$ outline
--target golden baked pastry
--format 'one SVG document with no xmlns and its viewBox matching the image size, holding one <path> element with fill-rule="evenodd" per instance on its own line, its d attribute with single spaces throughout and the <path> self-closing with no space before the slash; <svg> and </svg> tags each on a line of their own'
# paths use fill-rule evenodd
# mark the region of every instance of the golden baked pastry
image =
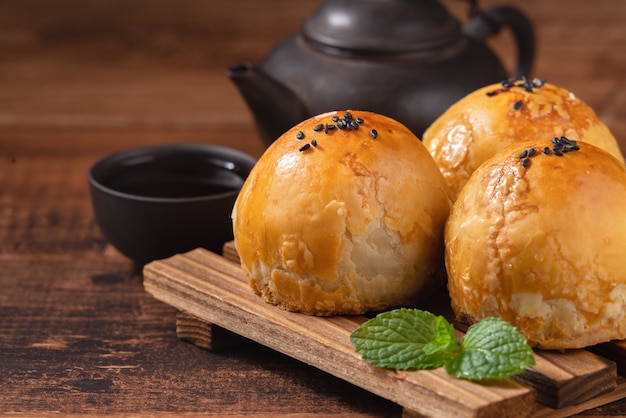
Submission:
<svg viewBox="0 0 626 418">
<path fill-rule="evenodd" d="M 489 316 L 497 316 L 516 326 L 532 345 L 547 349 L 577 348 L 626 337 L 626 166 L 607 152 L 590 144 L 558 137 L 553 140 L 514 143 L 489 159 L 474 172 L 455 201 L 445 228 L 446 262 L 448 274 L 448 285 L 453 308 L 459 319 L 472 323 Z"/>
<path fill-rule="evenodd" d="M 474 170 L 484 161 L 513 142 L 530 138 L 566 137 L 573 140 L 588 142 L 606 150 L 619 159 L 624 162 L 618 143 L 607 127 L 591 108 L 569 91 L 538 79 L 532 80 L 524 79 L 493 84 L 472 92 L 447 109 L 425 132 L 423 136 L 424 143 L 437 162 L 454 196 L 457 195 Z"/>
<path fill-rule="evenodd" d="M 360 314 L 370 310 L 377 311 L 393 306 L 413 304 L 436 284 L 445 284 L 445 267 L 443 261 L 443 228 L 451 206 L 451 196 L 437 165 L 419 139 L 399 122 L 378 114 L 361 111 L 342 111 L 318 115 L 299 124 L 282 135 L 263 154 L 243 185 L 233 210 L 234 240 L 245 272 L 253 289 L 268 302 L 289 310 L 315 315 Z"/>
</svg>

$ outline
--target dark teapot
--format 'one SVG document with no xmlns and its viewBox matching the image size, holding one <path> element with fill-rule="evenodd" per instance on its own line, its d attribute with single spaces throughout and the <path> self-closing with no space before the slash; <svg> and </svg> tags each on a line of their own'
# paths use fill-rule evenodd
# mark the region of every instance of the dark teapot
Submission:
<svg viewBox="0 0 626 418">
<path fill-rule="evenodd" d="M 529 75 L 534 58 L 535 44 L 533 26 L 521 12 L 509 6 L 499 6 L 479 11 L 475 1 L 470 1 L 470 18 L 464 27 L 436 0 L 327 0 L 304 22 L 301 32 L 284 40 L 274 47 L 258 67 L 245 63 L 232 66 L 227 73 L 240 90 L 254 116 L 263 141 L 268 145 L 292 126 L 309 117 L 328 111 L 344 109 L 367 110 L 386 115 L 403 123 L 420 138 L 426 128 L 453 103 L 477 88 L 513 77 Z M 504 27 L 510 28 L 517 45 L 517 62 L 514 74 L 508 74 L 495 54 L 483 42 Z"/>
</svg>

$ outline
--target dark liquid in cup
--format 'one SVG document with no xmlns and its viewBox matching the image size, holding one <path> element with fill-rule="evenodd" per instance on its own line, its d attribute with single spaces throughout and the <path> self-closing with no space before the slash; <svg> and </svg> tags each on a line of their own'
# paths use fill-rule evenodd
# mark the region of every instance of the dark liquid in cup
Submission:
<svg viewBox="0 0 626 418">
<path fill-rule="evenodd" d="M 215 195 L 240 190 L 244 180 L 235 172 L 227 168 L 206 163 L 201 164 L 186 162 L 164 164 L 153 161 L 148 161 L 143 163 L 130 164 L 118 169 L 115 173 L 111 173 L 102 183 L 107 187 L 120 192 L 144 197 L 163 198 L 188 198 Z"/>
</svg>

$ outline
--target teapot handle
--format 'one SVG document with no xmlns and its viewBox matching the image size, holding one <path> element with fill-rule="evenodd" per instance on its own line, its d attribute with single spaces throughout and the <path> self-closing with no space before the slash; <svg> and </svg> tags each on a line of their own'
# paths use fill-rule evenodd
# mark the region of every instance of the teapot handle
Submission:
<svg viewBox="0 0 626 418">
<path fill-rule="evenodd" d="M 496 6 L 485 10 L 475 10 L 473 15 L 464 27 L 464 31 L 467 36 L 484 41 L 490 36 L 496 34 L 504 27 L 510 28 L 517 46 L 517 61 L 513 76 L 518 80 L 524 76 L 529 76 L 534 62 L 535 54 L 535 38 L 533 25 L 527 17 L 520 11 L 514 7 L 506 6 Z"/>
</svg>

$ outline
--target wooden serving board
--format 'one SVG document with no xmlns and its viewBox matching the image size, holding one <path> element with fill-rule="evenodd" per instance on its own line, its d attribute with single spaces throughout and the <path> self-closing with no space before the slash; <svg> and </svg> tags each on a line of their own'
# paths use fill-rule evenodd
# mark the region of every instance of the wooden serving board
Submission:
<svg viewBox="0 0 626 418">
<path fill-rule="evenodd" d="M 564 352 L 535 351 L 536 366 L 514 379 L 476 383 L 450 377 L 443 369 L 412 371 L 396 371 L 376 367 L 364 362 L 351 345 L 349 335 L 368 318 L 362 316 L 317 317 L 285 311 L 266 303 L 252 291 L 245 276 L 239 266 L 236 252 L 231 242 L 225 246 L 223 257 L 205 250 L 199 249 L 147 264 L 143 270 L 145 290 L 156 298 L 178 309 L 177 332 L 179 337 L 207 349 L 216 350 L 250 339 L 322 370 L 402 406 L 405 416 L 462 417 L 488 417 L 567 416 L 626 397 L 626 379 L 618 377 L 616 363 L 609 358 L 613 355 L 624 356 L 624 347 L 619 343 L 606 345 L 601 355 L 585 350 L 571 350 Z M 449 302 L 439 305 L 443 312 L 437 312 L 431 305 L 428 310 L 448 316 Z M 458 331 L 462 336 L 462 327 Z"/>
</svg>

